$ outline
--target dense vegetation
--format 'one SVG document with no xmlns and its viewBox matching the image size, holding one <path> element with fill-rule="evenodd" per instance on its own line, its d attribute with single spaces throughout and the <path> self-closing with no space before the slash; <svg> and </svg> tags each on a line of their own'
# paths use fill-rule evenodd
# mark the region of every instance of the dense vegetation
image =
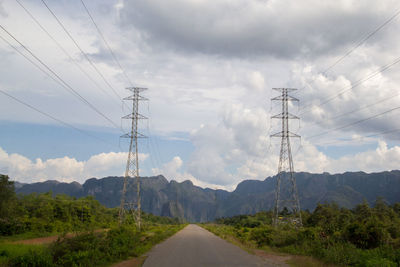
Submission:
<svg viewBox="0 0 400 267">
<path fill-rule="evenodd" d="M 118 223 L 118 210 L 104 207 L 91 197 L 86 197 L 78 199 L 62 195 L 58 195 L 53 197 L 51 193 L 20 195 L 15 195 L 13 183 L 9 181 L 8 176 L 0 175 L 0 266 L 102 266 L 125 259 L 131 256 L 140 256 L 155 244 L 175 233 L 184 226 L 178 219 L 156 216 L 143 213 L 141 231 L 137 230 L 132 214 L 127 214 L 125 222 L 121 227 Z M 49 245 L 24 245 L 17 242 L 10 242 L 20 239 L 30 237 L 47 236 L 59 233 L 59 239 Z"/>
<path fill-rule="evenodd" d="M 13 182 L 9 181 L 8 176 L 0 175 L 0 197 L 1 201 L 0 208 L 0 235 L 11 235 L 27 233 L 38 234 L 57 233 L 86 230 L 98 228 L 105 228 L 113 226 L 116 223 L 117 209 L 109 209 L 103 206 L 91 196 L 77 199 L 64 195 L 58 195 L 53 197 L 51 192 L 40 194 L 33 193 L 28 195 L 15 195 Z"/>
<path fill-rule="evenodd" d="M 242 215 L 229 218 L 221 218 L 216 220 L 216 224 L 205 225 L 206 228 L 224 238 L 233 236 L 245 245 L 271 249 L 282 252 L 300 255 L 308 255 L 322 260 L 327 263 L 356 266 L 400 266 L 400 203 L 389 206 L 382 199 L 378 199 L 374 207 L 370 207 L 366 202 L 357 206 L 353 209 L 340 208 L 335 204 L 318 205 L 314 212 L 302 212 L 304 226 L 300 228 L 287 224 L 282 224 L 276 227 L 272 227 L 272 212 L 263 212 L 252 215 Z"/>
</svg>

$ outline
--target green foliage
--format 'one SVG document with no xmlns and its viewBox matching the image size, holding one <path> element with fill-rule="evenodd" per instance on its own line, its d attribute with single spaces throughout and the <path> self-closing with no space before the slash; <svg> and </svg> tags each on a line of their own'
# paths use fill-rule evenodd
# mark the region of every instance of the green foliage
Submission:
<svg viewBox="0 0 400 267">
<path fill-rule="evenodd" d="M 72 238 L 61 238 L 54 243 L 50 248 L 51 253 L 53 256 L 54 264 L 62 266 L 72 266 L 76 263 L 78 263 L 82 266 L 89 266 L 91 262 L 95 264 L 98 258 L 101 258 L 101 251 L 100 249 L 102 244 L 101 239 L 97 237 L 103 234 L 95 234 L 93 231 L 88 233 L 84 233 Z"/>
<path fill-rule="evenodd" d="M 140 241 L 140 235 L 134 229 L 126 227 L 118 227 L 120 228 L 115 228 L 108 231 L 105 240 L 105 244 L 107 245 L 108 251 L 105 253 L 108 253 L 108 257 L 113 258 L 118 258 L 118 259 L 126 257 L 132 253 L 132 249 L 135 248 Z"/>
<path fill-rule="evenodd" d="M 17 196 L 8 204 L 11 210 L 8 215 L 1 218 L 0 223 L 0 235 L 12 235 L 30 232 L 37 233 L 57 233 L 86 230 L 98 228 L 106 228 L 115 225 L 118 213 L 116 209 L 109 209 L 103 206 L 91 196 L 77 199 L 64 195 L 58 195 L 53 197 L 51 193 L 37 194 L 33 194 Z"/>
<path fill-rule="evenodd" d="M 376 200 L 375 207 L 370 207 L 366 201 L 352 209 L 341 208 L 334 203 L 330 204 L 321 204 L 311 213 L 307 211 L 302 212 L 303 227 L 299 228 L 290 224 L 283 224 L 276 227 L 272 227 L 272 212 L 264 212 L 253 215 L 242 215 L 229 218 L 216 219 L 217 225 L 209 224 L 203 226 L 223 238 L 229 239 L 233 238 L 248 246 L 269 247 L 278 251 L 301 255 L 309 255 L 320 259 L 328 263 L 356 266 L 400 266 L 400 202 L 389 207 L 382 198 Z"/>
<path fill-rule="evenodd" d="M 360 248 L 375 248 L 387 241 L 388 241 L 388 234 L 382 223 L 374 219 L 369 219 L 368 221 L 360 222 L 354 222 L 349 225 L 344 231 L 344 235 L 345 239 Z"/>
<path fill-rule="evenodd" d="M 265 224 L 271 224 L 272 220 L 272 213 L 270 212 L 260 212 L 252 216 L 244 215 L 239 215 L 228 218 L 220 218 L 216 219 L 216 222 L 220 224 L 230 225 L 240 227 L 246 227 L 251 228 L 258 227 Z"/>
<path fill-rule="evenodd" d="M 261 247 L 265 245 L 269 245 L 268 246 L 272 245 L 273 239 L 274 236 L 276 231 L 273 227 L 269 226 L 265 226 L 263 227 L 255 228 L 252 232 L 251 230 L 250 239 L 255 241 L 257 245 L 257 246 Z"/>
<path fill-rule="evenodd" d="M 157 216 L 150 213 L 148 213 L 142 212 L 142 218 L 144 225 L 144 227 L 152 225 L 167 224 L 171 225 L 175 225 L 185 223 L 181 218 L 174 218 L 163 216 Z"/>
<path fill-rule="evenodd" d="M 33 250 L 29 250 L 26 254 L 21 255 L 14 258 L 9 262 L 9 265 L 14 267 L 48 267 L 53 266 L 52 258 L 50 252 L 44 249 L 38 251 Z"/>
<path fill-rule="evenodd" d="M 182 228 L 183 225 L 162 225 L 150 227 L 139 232 L 132 226 L 124 226 L 114 228 L 106 232 L 98 233 L 90 232 L 81 234 L 73 238 L 62 238 L 51 245 L 50 250 L 53 257 L 53 263 L 57 266 L 74 266 L 78 264 L 81 266 L 98 266 L 124 259 L 130 256 L 139 256 L 146 252 L 155 244 L 170 236 Z"/>
<path fill-rule="evenodd" d="M 42 246 L 32 245 L 12 244 L 2 243 L 0 246 L 0 266 L 51 266 L 51 255 L 47 249 Z"/>
<path fill-rule="evenodd" d="M 100 266 L 121 260 L 131 256 L 138 256 L 149 250 L 153 245 L 174 234 L 184 226 L 179 219 L 155 216 L 151 214 L 142 213 L 142 231 L 137 231 L 132 214 L 127 214 L 124 226 L 118 226 L 118 210 L 104 207 L 91 196 L 78 199 L 64 195 L 53 196 L 51 192 L 42 194 L 15 195 L 13 183 L 9 181 L 7 176 L 0 175 L 0 242 L 0 266 Z M 50 234 L 63 233 L 57 241 L 48 246 L 40 245 L 19 245 L 6 242 L 14 240 L 52 235 Z M 65 234 L 69 232 L 75 232 L 75 236 Z M 97 229 L 105 229 L 109 230 L 93 231 Z"/>
<path fill-rule="evenodd" d="M 0 174 L 0 221 L 4 220 L 7 216 L 9 216 L 11 209 L 12 211 L 11 207 L 10 203 L 11 203 L 15 200 L 14 182 L 10 181 L 8 176 Z"/>
<path fill-rule="evenodd" d="M 45 267 L 50 266 L 104 266 L 117 261 L 123 260 L 131 256 L 139 256 L 148 251 L 154 245 L 177 232 L 186 225 L 173 225 L 163 224 L 149 226 L 139 232 L 134 225 L 127 225 L 119 227 L 115 227 L 107 231 L 97 232 L 91 231 L 81 233 L 73 237 L 62 236 L 55 242 L 47 246 L 41 245 L 25 245 L 5 243 L 0 243 L 0 266 L 41 266 Z"/>
<path fill-rule="evenodd" d="M 55 242 L 48 246 L 40 245 L 26 245 L 6 243 L 0 243 L 0 266 L 98 266 L 102 266 L 125 259 L 130 256 L 139 256 L 148 251 L 154 245 L 177 232 L 185 226 L 184 224 L 175 225 L 163 224 L 155 225 L 145 227 L 141 232 L 137 231 L 135 225 L 126 225 L 119 227 L 115 227 L 107 231 L 95 231 L 84 232 L 72 237 L 66 235 L 62 236 Z"/>
</svg>

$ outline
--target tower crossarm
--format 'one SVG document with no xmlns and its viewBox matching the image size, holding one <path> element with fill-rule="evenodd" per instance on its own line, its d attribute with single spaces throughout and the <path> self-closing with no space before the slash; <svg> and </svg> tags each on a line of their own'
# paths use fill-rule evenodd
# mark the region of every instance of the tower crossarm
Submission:
<svg viewBox="0 0 400 267">
<path fill-rule="evenodd" d="M 300 100 L 296 98 L 288 95 L 285 97 L 281 95 L 282 96 L 278 96 L 271 99 L 271 100 L 276 101 L 298 101 Z"/>
<path fill-rule="evenodd" d="M 300 119 L 299 117 L 290 113 L 282 113 L 272 116 L 271 117 L 271 118 L 284 119 Z"/>
<path fill-rule="evenodd" d="M 270 137 L 286 137 L 285 135 L 286 133 L 282 131 L 280 132 L 278 132 L 274 134 L 270 135 Z M 291 132 L 287 132 L 288 136 L 288 137 L 301 138 L 301 136 Z"/>
</svg>

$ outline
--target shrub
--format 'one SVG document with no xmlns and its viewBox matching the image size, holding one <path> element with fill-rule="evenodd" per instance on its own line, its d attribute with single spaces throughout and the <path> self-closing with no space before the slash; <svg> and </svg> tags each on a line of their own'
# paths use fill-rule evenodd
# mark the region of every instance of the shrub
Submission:
<svg viewBox="0 0 400 267">
<path fill-rule="evenodd" d="M 260 246 L 271 245 L 274 238 L 273 238 L 275 230 L 275 229 L 269 226 L 263 226 L 265 227 L 256 228 L 251 231 L 250 235 L 250 239 L 256 242 L 257 246 L 262 247 Z"/>
<path fill-rule="evenodd" d="M 108 253 L 110 258 L 123 258 L 129 256 L 132 252 L 133 248 L 140 242 L 140 238 L 139 234 L 134 231 L 134 230 L 127 227 L 122 227 L 118 228 L 112 229 L 109 232 L 108 230 L 105 240 L 106 253 Z"/>
<path fill-rule="evenodd" d="M 360 248 L 369 249 L 378 247 L 380 245 L 384 244 L 388 237 L 388 234 L 381 223 L 375 220 L 370 220 L 365 223 L 355 222 L 351 224 L 345 229 L 344 233 L 344 237 L 350 242 Z"/>
<path fill-rule="evenodd" d="M 54 262 L 58 265 L 65 266 L 74 266 L 74 263 L 79 262 L 83 266 L 87 266 L 99 263 L 99 260 L 104 257 L 101 252 L 101 238 L 103 234 L 96 234 L 91 232 L 89 233 L 84 233 L 72 238 L 61 238 L 56 241 L 50 248 L 51 254 L 52 252 Z"/>
<path fill-rule="evenodd" d="M 41 250 L 29 250 L 28 253 L 23 254 L 11 259 L 9 263 L 9 266 L 16 267 L 47 267 L 54 266 L 53 264 L 51 255 L 48 250 L 43 249 Z"/>
<path fill-rule="evenodd" d="M 378 266 L 383 267 L 395 267 L 399 266 L 395 263 L 387 259 L 381 258 L 378 258 L 374 259 L 370 259 L 366 261 L 363 265 L 363 266 L 368 267 L 374 267 Z"/>
</svg>

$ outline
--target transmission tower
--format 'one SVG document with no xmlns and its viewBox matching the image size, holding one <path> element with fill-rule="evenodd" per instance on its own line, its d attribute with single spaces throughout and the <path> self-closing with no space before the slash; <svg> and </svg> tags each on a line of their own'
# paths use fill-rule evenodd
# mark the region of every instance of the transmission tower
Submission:
<svg viewBox="0 0 400 267">
<path fill-rule="evenodd" d="M 131 87 L 126 88 L 134 93 L 130 96 L 123 99 L 126 100 L 132 100 L 132 112 L 122 118 L 131 120 L 131 131 L 121 137 L 130 139 L 129 153 L 127 161 L 125 174 L 120 206 L 119 213 L 119 217 L 120 225 L 123 221 L 124 217 L 126 208 L 133 210 L 138 229 L 140 230 L 141 224 L 141 210 L 140 187 L 139 167 L 138 150 L 138 138 L 143 138 L 147 137 L 138 132 L 138 121 L 141 119 L 148 119 L 139 113 L 139 101 L 148 99 L 139 95 L 142 91 L 147 90 L 147 88 Z M 136 182 L 137 190 L 137 194 L 136 201 L 132 200 L 131 204 L 126 202 L 126 194 L 128 186 L 128 178 L 135 178 Z"/>
<path fill-rule="evenodd" d="M 277 119 L 281 119 L 282 125 L 282 130 L 270 136 L 273 137 L 280 137 L 281 139 L 280 155 L 275 193 L 274 218 L 274 224 L 276 225 L 283 221 L 288 221 L 294 224 L 301 226 L 302 222 L 300 210 L 300 206 L 294 172 L 293 161 L 290 142 L 290 137 L 300 137 L 300 136 L 289 131 L 289 119 L 299 119 L 298 117 L 290 113 L 289 112 L 289 101 L 299 101 L 298 99 L 291 96 L 287 93 L 297 90 L 292 88 L 274 88 L 272 89 L 280 92 L 282 94 L 270 100 L 282 102 L 282 109 L 281 113 L 273 116 L 270 118 Z"/>
</svg>

